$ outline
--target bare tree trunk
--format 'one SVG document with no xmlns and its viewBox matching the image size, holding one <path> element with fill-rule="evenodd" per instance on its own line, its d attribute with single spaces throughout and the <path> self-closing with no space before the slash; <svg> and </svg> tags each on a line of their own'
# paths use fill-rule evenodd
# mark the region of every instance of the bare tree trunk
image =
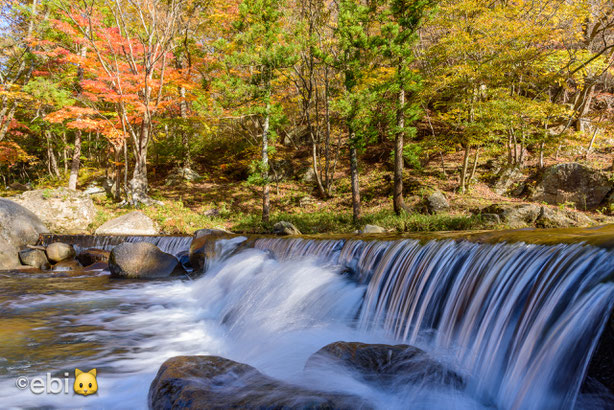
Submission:
<svg viewBox="0 0 614 410">
<path fill-rule="evenodd" d="M 82 135 L 81 130 L 75 130 L 75 141 L 70 170 L 69 182 L 68 183 L 68 188 L 74 190 L 77 188 L 77 182 L 80 165 L 81 145 L 81 139 Z"/>
<path fill-rule="evenodd" d="M 135 207 L 139 203 L 147 204 L 151 201 L 147 194 L 148 188 L 147 163 L 147 153 L 148 145 L 151 129 L 151 119 L 146 115 L 146 117 L 143 121 L 139 137 L 135 143 L 135 165 L 130 183 L 132 199 L 132 203 Z"/>
<path fill-rule="evenodd" d="M 471 183 L 473 180 L 475 176 L 476 171 L 479 158 L 480 148 L 481 147 L 477 147 L 475 152 L 473 164 L 471 173 L 468 179 L 468 183 Z"/>
<path fill-rule="evenodd" d="M 270 113 L 269 115 L 270 105 L 268 101 L 267 102 L 266 111 L 263 128 L 262 139 L 262 170 L 264 182 L 263 189 L 263 196 L 262 219 L 263 222 L 268 223 L 270 218 L 270 188 L 268 178 L 268 169 L 269 165 L 268 160 L 268 138 L 270 122 Z"/>
<path fill-rule="evenodd" d="M 68 174 L 68 156 L 67 141 L 66 134 L 65 130 L 62 134 L 63 149 L 62 156 L 63 156 L 64 174 Z"/>
<path fill-rule="evenodd" d="M 121 159 L 121 146 L 113 145 L 114 151 L 115 173 L 115 191 L 113 195 L 115 200 L 115 201 L 119 201 L 120 197 L 121 175 L 121 167 L 120 163 Z"/>
<path fill-rule="evenodd" d="M 127 197 L 128 187 L 128 172 L 129 174 L 128 165 L 128 155 L 127 142 L 125 139 L 123 145 L 124 166 L 124 176 L 123 174 L 124 180 L 123 182 L 124 192 Z"/>
<path fill-rule="evenodd" d="M 540 152 L 539 163 L 539 167 L 540 169 L 544 167 L 544 152 L 545 142 L 542 141 L 540 145 Z"/>
<path fill-rule="evenodd" d="M 401 88 L 398 96 L 397 119 L 397 128 L 398 130 L 395 137 L 394 164 L 394 176 L 393 199 L 393 207 L 394 211 L 398 216 L 402 210 L 406 210 L 406 206 L 403 197 L 403 173 L 404 161 L 403 157 L 404 139 L 404 131 L 405 121 L 404 116 L 405 94 L 405 90 Z"/>
<path fill-rule="evenodd" d="M 463 164 L 461 169 L 460 182 L 460 192 L 465 194 L 466 190 L 466 179 L 468 168 L 470 147 L 468 143 L 465 147 L 465 151 L 464 155 Z"/>
<path fill-rule="evenodd" d="M 357 151 L 355 145 L 355 136 L 354 132 L 350 128 L 350 145 L 349 149 L 350 157 L 351 186 L 352 194 L 353 219 L 354 223 L 358 223 L 361 217 L 361 203 L 359 183 L 358 168 Z"/>
<path fill-rule="evenodd" d="M 183 169 L 191 169 L 192 164 L 189 143 L 189 136 L 187 130 L 183 129 L 182 132 L 182 145 L 184 153 L 183 164 Z M 186 91 L 185 87 L 180 87 L 180 95 L 182 99 L 180 106 L 180 110 L 182 119 L 186 120 L 188 116 L 188 109 L 186 99 Z"/>
<path fill-rule="evenodd" d="M 49 130 L 44 132 L 47 144 L 47 153 L 49 168 L 50 175 L 59 178 L 60 174 L 59 172 L 56 158 L 51 141 L 51 136 Z"/>
</svg>

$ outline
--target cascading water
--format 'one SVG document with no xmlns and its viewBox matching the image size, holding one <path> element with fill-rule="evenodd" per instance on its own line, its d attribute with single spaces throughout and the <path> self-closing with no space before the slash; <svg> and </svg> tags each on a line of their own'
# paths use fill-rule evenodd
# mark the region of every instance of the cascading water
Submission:
<svg viewBox="0 0 614 410">
<path fill-rule="evenodd" d="M 313 389 L 359 394 L 380 408 L 458 408 L 484 408 L 494 404 L 500 408 L 573 408 L 587 364 L 614 302 L 614 252 L 588 246 L 574 245 L 544 246 L 517 244 L 486 245 L 449 241 L 421 243 L 412 240 L 392 241 L 328 240 L 264 238 L 252 241 L 253 249 L 231 252 L 242 240 L 220 240 L 219 260 L 212 262 L 205 276 L 194 281 L 109 282 L 106 276 L 58 278 L 0 272 L 0 327 L 16 328 L 22 339 L 14 341 L 0 337 L 0 399 L 4 406 L 111 407 L 145 408 L 147 390 L 161 362 L 174 355 L 214 354 L 252 365 L 270 376 Z M 385 343 L 406 342 L 420 347 L 467 375 L 469 383 L 464 391 L 431 389 L 418 385 L 397 385 L 379 388 L 367 384 L 338 368 L 320 374 L 302 371 L 309 356 L 326 344 L 340 340 Z M 14 380 L 19 375 L 38 375 L 46 371 L 69 371 L 75 367 L 99 367 L 99 394 L 88 397 L 35 396 L 27 391 L 16 391 Z M 158 241 L 170 253 L 186 252 L 190 238 Z M 111 240 L 99 239 L 91 247 L 111 248 Z"/>
</svg>

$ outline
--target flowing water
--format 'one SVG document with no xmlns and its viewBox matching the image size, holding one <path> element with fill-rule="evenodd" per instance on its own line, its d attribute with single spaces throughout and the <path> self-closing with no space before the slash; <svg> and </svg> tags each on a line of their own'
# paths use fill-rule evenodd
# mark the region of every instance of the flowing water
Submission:
<svg viewBox="0 0 614 410">
<path fill-rule="evenodd" d="M 494 408 L 511 409 L 605 408 L 608 398 L 587 398 L 578 394 L 588 363 L 614 304 L 614 252 L 590 246 L 574 245 L 479 244 L 446 240 L 422 244 L 415 240 L 377 241 L 262 238 L 252 242 L 253 247 L 230 253 L 241 240 L 218 240 L 221 258 L 213 262 L 205 276 L 195 280 L 151 281 L 112 281 L 104 271 L 75 277 L 58 277 L 45 273 L 0 272 L 0 407 L 40 407 L 145 408 L 148 388 L 163 360 L 176 355 L 205 354 L 218 355 L 248 364 L 273 377 L 310 388 L 359 394 L 379 408 L 464 409 Z M 308 357 L 326 344 L 341 340 L 374 343 L 406 343 L 418 346 L 468 378 L 464 391 L 394 383 L 389 386 L 371 386 L 341 369 L 304 372 Z M 16 378 L 72 373 L 77 366 L 80 370 L 98 369 L 98 394 L 86 397 L 60 393 L 38 395 L 16 388 Z M 179 254 L 189 248 L 189 238 L 149 238 L 169 253 Z M 80 242 L 82 247 L 112 247 L 120 240 L 103 237 Z"/>
</svg>

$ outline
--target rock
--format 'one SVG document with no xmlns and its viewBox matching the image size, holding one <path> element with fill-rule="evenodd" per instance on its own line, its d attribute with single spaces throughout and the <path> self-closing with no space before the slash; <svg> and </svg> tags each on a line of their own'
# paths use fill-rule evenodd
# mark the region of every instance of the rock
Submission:
<svg viewBox="0 0 614 410">
<path fill-rule="evenodd" d="M 292 223 L 285 221 L 281 221 L 274 224 L 273 229 L 273 233 L 277 235 L 301 235 L 301 232 Z"/>
<path fill-rule="evenodd" d="M 110 220 L 101 225 L 95 232 L 96 235 L 157 235 L 159 232 L 153 221 L 140 211 L 134 211 Z"/>
<path fill-rule="evenodd" d="M 17 267 L 21 266 L 19 259 L 17 250 L 14 246 L 4 239 L 0 237 L 0 270 L 5 270 L 19 268 Z"/>
<path fill-rule="evenodd" d="M 43 223 L 54 233 L 69 234 L 75 234 L 87 232 L 87 228 L 94 220 L 96 215 L 96 211 L 92 200 L 89 196 L 79 191 L 62 188 L 56 189 L 44 189 L 25 192 L 18 196 L 12 199 L 26 208 L 38 216 Z"/>
<path fill-rule="evenodd" d="M 104 262 L 97 262 L 95 263 L 90 265 L 83 268 L 84 273 L 85 272 L 95 272 L 105 270 L 109 270 L 108 264 Z"/>
<path fill-rule="evenodd" d="M 205 273 L 210 261 L 215 258 L 217 252 L 217 248 L 216 244 L 218 240 L 231 238 L 231 234 L 225 231 L 214 229 L 199 229 L 194 234 L 194 238 L 190 245 L 189 256 L 188 256 L 190 264 L 196 273 Z"/>
<path fill-rule="evenodd" d="M 591 359 L 587 372 L 585 384 L 590 383 L 597 384 L 598 382 L 599 387 L 603 387 L 608 390 L 610 394 L 614 395 L 614 370 L 614 312 L 612 312 L 600 338 L 596 350 Z M 584 391 L 589 386 L 583 386 Z"/>
<path fill-rule="evenodd" d="M 398 385 L 415 384 L 431 387 L 452 387 L 459 390 L 465 388 L 465 380 L 461 375 L 447 368 L 422 350 L 412 346 L 401 345 L 368 344 L 356 342 L 335 342 L 324 347 L 312 355 L 308 360 L 305 366 L 305 370 L 325 369 L 335 366 L 340 366 L 356 374 L 365 381 L 383 387 Z"/>
<path fill-rule="evenodd" d="M 581 226 L 586 226 L 594 224 L 594 221 L 582 213 L 569 210 L 563 210 L 542 206 L 535 204 L 494 204 L 478 212 L 484 217 L 488 214 L 490 219 L 495 217 L 491 215 L 497 215 L 502 223 L 506 224 L 515 229 L 533 226 L 541 228 L 549 228 Z"/>
<path fill-rule="evenodd" d="M 17 203 L 6 199 L 0 199 L 0 238 L 5 240 L 9 244 L 17 249 L 30 244 L 36 244 L 39 238 L 40 234 L 50 232 L 39 218 L 34 213 Z"/>
<path fill-rule="evenodd" d="M 309 183 L 315 182 L 316 180 L 316 175 L 314 169 L 313 171 L 313 167 L 310 167 L 305 169 L 300 178 L 302 182 Z"/>
<path fill-rule="evenodd" d="M 492 186 L 494 192 L 499 195 L 503 195 L 510 194 L 514 196 L 520 196 L 525 188 L 524 182 L 527 178 L 520 169 L 514 166 L 510 167 L 508 166 L 499 171 Z"/>
<path fill-rule="evenodd" d="M 69 259 L 75 258 L 76 254 L 75 250 L 72 245 L 67 244 L 60 242 L 54 242 L 49 245 L 46 249 L 46 253 L 47 257 L 51 262 L 55 263 Z"/>
<path fill-rule="evenodd" d="M 385 228 L 375 225 L 366 224 L 359 232 L 359 233 L 364 234 L 375 234 L 386 233 L 387 231 Z"/>
<path fill-rule="evenodd" d="M 190 168 L 186 167 L 182 167 L 174 170 L 167 176 L 166 185 L 170 185 L 182 182 L 183 181 L 189 181 L 191 182 L 199 180 L 203 178 L 196 172 Z"/>
<path fill-rule="evenodd" d="M 513 229 L 521 228 L 533 225 L 541 213 L 541 206 L 533 204 L 494 204 L 481 210 L 481 214 L 494 214 L 498 215 L 502 223 L 509 225 Z"/>
<path fill-rule="evenodd" d="M 105 188 L 92 184 L 91 183 L 83 192 L 83 193 L 91 196 L 94 195 L 98 195 L 105 194 L 106 196 L 106 192 Z"/>
<path fill-rule="evenodd" d="M 541 176 L 539 177 L 536 185 L 530 196 L 531 201 L 545 202 L 549 204 L 562 204 L 571 202 L 579 209 L 594 209 L 600 205 L 614 186 L 612 182 L 609 181 L 608 177 L 600 172 L 577 163 L 565 163 L 551 166 L 545 169 Z"/>
<path fill-rule="evenodd" d="M 446 197 L 441 191 L 436 191 L 431 194 L 425 199 L 425 205 L 426 209 L 429 214 L 436 214 L 448 210 L 450 206 Z"/>
<path fill-rule="evenodd" d="M 299 206 L 303 208 L 313 205 L 315 205 L 317 201 L 316 200 L 315 198 L 309 196 L 305 196 L 299 200 Z"/>
<path fill-rule="evenodd" d="M 220 212 L 219 209 L 215 208 L 211 208 L 213 209 L 206 210 L 203 214 L 204 214 L 204 216 L 211 218 L 216 218 L 220 216 Z"/>
<path fill-rule="evenodd" d="M 131 243 L 125 242 L 112 249 L 109 258 L 109 269 L 113 278 L 146 279 L 152 279 L 167 278 L 172 276 L 183 275 L 185 271 L 177 259 L 172 255 L 162 252 L 156 245 L 146 242 Z"/>
<path fill-rule="evenodd" d="M 76 259 L 84 266 L 89 266 L 98 262 L 108 263 L 109 256 L 110 252 L 105 250 L 97 249 L 89 249 L 82 251 L 77 255 Z"/>
<path fill-rule="evenodd" d="M 52 269 L 54 271 L 70 271 L 81 270 L 83 267 L 77 260 L 73 259 L 69 260 L 64 260 L 54 265 Z"/>
<path fill-rule="evenodd" d="M 22 264 L 25 265 L 34 267 L 38 269 L 45 270 L 49 269 L 50 265 L 48 261 L 44 251 L 37 249 L 33 249 L 27 248 L 19 251 L 19 258 Z"/>
<path fill-rule="evenodd" d="M 498 214 L 492 213 L 484 213 L 486 214 L 481 214 L 482 219 L 484 223 L 491 225 L 497 225 L 501 223 L 501 219 Z"/>
<path fill-rule="evenodd" d="M 326 409 L 352 409 L 371 408 L 371 405 L 359 397 L 346 394 L 313 391 L 270 378 L 251 366 L 216 356 L 178 356 L 164 361 L 150 387 L 148 395 L 148 404 L 151 409 L 192 408 L 245 408 L 288 409 L 293 408 Z"/>
</svg>

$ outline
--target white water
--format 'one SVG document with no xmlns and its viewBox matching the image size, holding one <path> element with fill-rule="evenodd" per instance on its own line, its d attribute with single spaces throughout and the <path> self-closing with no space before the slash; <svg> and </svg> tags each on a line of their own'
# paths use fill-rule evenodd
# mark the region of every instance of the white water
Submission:
<svg viewBox="0 0 614 410">
<path fill-rule="evenodd" d="M 66 342 L 91 345 L 91 356 L 74 358 L 63 353 L 62 343 L 58 343 L 56 356 L 30 366 L 14 366 L 0 382 L 0 407 L 38 407 L 145 408 L 149 386 L 163 360 L 176 355 L 206 354 L 217 355 L 252 365 L 274 378 L 320 390 L 342 391 L 363 396 L 380 408 L 407 408 L 409 401 L 415 409 L 470 409 L 483 407 L 478 399 L 484 390 L 503 408 L 527 408 L 527 396 L 541 409 L 571 403 L 563 394 L 576 394 L 578 386 L 566 384 L 563 391 L 538 391 L 525 380 L 539 380 L 559 368 L 571 351 L 569 345 L 584 340 L 577 332 L 598 332 L 602 319 L 614 292 L 613 285 L 598 285 L 599 279 L 610 273 L 614 259 L 610 253 L 593 248 L 573 248 L 568 252 L 552 247 L 461 245 L 443 242 L 420 248 L 419 243 L 340 241 L 304 241 L 299 248 L 276 239 L 277 243 L 264 243 L 212 265 L 206 276 L 194 281 L 126 283 L 116 282 L 106 290 L 26 294 L 0 307 L 0 311 L 21 315 L 31 312 L 60 309 L 63 313 L 40 325 L 59 329 Z M 502 282 L 518 281 L 516 289 L 522 294 L 524 278 L 533 284 L 540 276 L 556 290 L 576 286 L 577 297 L 567 297 L 568 306 L 554 313 L 549 304 L 550 290 L 536 305 L 533 320 L 521 323 L 536 347 L 523 344 L 516 347 L 518 360 L 502 371 L 499 363 L 488 362 L 509 337 L 505 331 L 484 323 L 479 314 L 473 327 L 464 320 L 465 327 L 457 329 L 451 320 L 446 331 L 424 312 L 416 316 L 403 314 L 411 302 L 421 309 L 450 308 L 441 298 L 454 284 L 467 284 L 474 275 L 490 275 Z M 457 365 L 473 375 L 467 392 L 427 390 L 420 386 L 396 385 L 384 390 L 362 383 L 340 369 L 316 372 L 302 371 L 309 356 L 327 344 L 340 340 L 390 344 L 409 338 L 413 344 L 435 353 L 440 360 Z M 85 370 L 97 367 L 99 391 L 96 396 L 34 395 L 28 390 L 21 392 L 13 385 L 16 376 L 38 376 L 50 371 L 72 370 L 76 367 Z M 555 325 L 546 338 L 534 333 L 534 324 L 552 317 Z M 421 290 L 413 296 L 393 296 L 409 289 L 399 275 L 415 278 Z M 475 292 L 456 292 L 465 312 L 478 300 Z M 490 312 L 515 311 L 513 298 L 504 297 Z M 527 271 L 530 264 L 550 267 L 551 274 Z M 394 300 L 405 300 L 402 311 L 382 307 Z M 453 280 L 440 282 L 420 276 L 429 273 Z M 460 342 L 462 330 L 473 335 L 465 346 Z M 354 281 L 339 274 L 349 268 L 355 270 Z M 485 287 L 483 295 L 497 294 L 499 287 Z M 587 346 L 571 354 L 585 354 L 593 347 Z M 570 259 L 569 264 L 554 261 L 555 256 Z M 277 261 L 265 250 L 276 248 Z M 419 328 L 428 316 L 432 321 L 419 332 Z M 485 349 L 471 350 L 481 339 Z M 483 355 L 480 363 L 474 365 L 475 355 Z M 481 331 L 490 336 L 475 339 Z M 378 284 L 388 282 L 388 291 Z M 579 383 L 575 374 L 570 383 Z M 586 336 L 594 343 L 596 335 Z M 360 308 L 369 289 L 364 308 Z M 441 330 L 433 335 L 433 326 Z M 473 254 L 474 264 L 467 262 Z"/>
</svg>

